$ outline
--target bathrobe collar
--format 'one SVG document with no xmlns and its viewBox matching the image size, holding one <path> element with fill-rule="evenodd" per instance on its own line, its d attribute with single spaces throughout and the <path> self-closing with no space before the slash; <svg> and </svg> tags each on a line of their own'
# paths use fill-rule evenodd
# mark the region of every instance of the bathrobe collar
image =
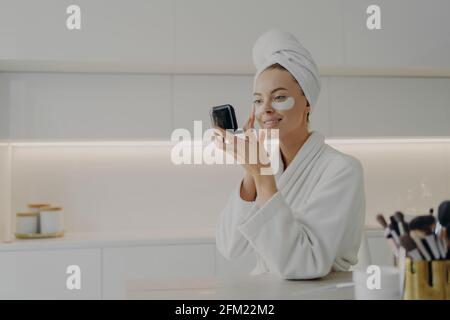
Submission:
<svg viewBox="0 0 450 320">
<path fill-rule="evenodd" d="M 324 136 L 320 133 L 316 131 L 312 131 L 310 135 L 303 145 L 298 151 L 290 165 L 284 171 L 284 164 L 281 157 L 281 151 L 280 154 L 280 169 L 275 176 L 277 183 L 278 188 L 281 189 L 288 187 L 290 190 L 290 185 L 295 183 L 308 167 L 311 167 L 313 160 L 317 158 L 325 149 Z"/>
</svg>

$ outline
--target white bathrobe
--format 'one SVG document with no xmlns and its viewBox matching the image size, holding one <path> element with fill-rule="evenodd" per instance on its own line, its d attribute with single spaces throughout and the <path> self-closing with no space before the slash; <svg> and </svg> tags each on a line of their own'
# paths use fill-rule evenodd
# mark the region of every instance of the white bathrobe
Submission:
<svg viewBox="0 0 450 320">
<path fill-rule="evenodd" d="M 285 279 L 309 279 L 323 277 L 332 270 L 344 271 L 357 262 L 357 257 L 362 235 L 365 216 L 365 199 L 362 167 L 359 161 L 352 157 L 342 153 L 325 144 L 323 135 L 314 130 L 286 170 L 283 169 L 283 162 L 279 161 L 281 167 L 275 178 L 278 192 L 261 207 L 254 202 L 244 201 L 240 196 L 241 180 L 235 188 L 218 221 L 216 231 L 216 242 L 218 250 L 227 260 L 255 252 L 258 264 L 250 274 L 254 275 L 268 272 L 276 274 Z"/>
</svg>

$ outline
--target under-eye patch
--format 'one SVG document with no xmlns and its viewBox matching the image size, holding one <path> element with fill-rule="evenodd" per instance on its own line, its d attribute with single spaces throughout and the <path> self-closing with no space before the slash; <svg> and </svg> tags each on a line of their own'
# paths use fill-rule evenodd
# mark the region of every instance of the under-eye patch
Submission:
<svg viewBox="0 0 450 320">
<path fill-rule="evenodd" d="M 290 109 L 294 106 L 295 102 L 294 98 L 292 97 L 285 97 L 287 98 L 283 100 L 285 101 L 272 101 L 272 108 L 276 109 L 277 110 L 286 110 Z M 260 113 L 264 111 L 263 105 L 265 105 L 262 103 L 258 103 L 260 104 L 255 104 L 257 113 Z"/>
<path fill-rule="evenodd" d="M 281 110 L 286 110 L 290 109 L 294 106 L 295 102 L 294 98 L 292 97 L 288 97 L 283 101 L 274 101 L 272 102 L 272 106 L 274 109 Z"/>
</svg>

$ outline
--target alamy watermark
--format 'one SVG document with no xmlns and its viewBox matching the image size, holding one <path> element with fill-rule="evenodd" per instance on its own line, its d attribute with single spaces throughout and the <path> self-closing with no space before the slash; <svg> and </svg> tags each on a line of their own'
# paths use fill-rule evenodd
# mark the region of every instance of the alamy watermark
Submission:
<svg viewBox="0 0 450 320">
<path fill-rule="evenodd" d="M 171 141 L 177 142 L 171 152 L 171 161 L 176 165 L 189 164 L 205 164 L 209 165 L 216 164 L 221 164 L 230 165 L 239 164 L 260 165 L 260 171 L 261 175 L 272 175 L 277 173 L 280 167 L 279 129 L 250 129 L 240 135 L 229 131 L 225 131 L 225 135 L 218 130 L 213 128 L 209 128 L 203 132 L 202 121 L 194 121 L 194 135 L 192 136 L 190 131 L 184 128 L 179 128 L 174 130 L 171 136 Z"/>
</svg>

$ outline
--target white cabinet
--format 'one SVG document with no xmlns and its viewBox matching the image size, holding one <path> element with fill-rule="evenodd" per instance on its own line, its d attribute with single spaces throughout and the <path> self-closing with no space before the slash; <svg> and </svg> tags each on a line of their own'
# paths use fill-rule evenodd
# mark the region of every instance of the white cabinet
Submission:
<svg viewBox="0 0 450 320">
<path fill-rule="evenodd" d="M 91 62 L 101 63 L 110 62 L 112 67 L 122 64 L 143 62 L 147 64 L 172 64 L 174 57 L 174 24 L 173 17 L 174 13 L 172 0 L 134 0 L 130 2 L 117 0 L 81 1 L 75 3 L 50 0 L 33 1 L 21 0 L 1 0 L 0 5 L 0 34 L 2 41 L 0 53 L 0 59 L 8 59 L 26 61 L 34 60 L 57 61 L 63 64 L 68 61 Z M 70 4 L 77 4 L 81 10 L 81 30 L 67 30 L 66 21 L 69 16 L 65 11 Z"/>
<path fill-rule="evenodd" d="M 450 28 L 450 2 L 446 0 L 425 1 L 421 0 L 380 0 L 376 1 L 368 0 L 343 0 L 345 32 L 345 65 L 352 67 L 378 67 L 390 72 L 390 68 L 401 69 L 410 68 L 425 71 L 430 69 L 439 73 L 444 67 L 448 73 L 450 69 L 450 37 L 448 36 Z M 366 9 L 373 4 L 379 5 L 381 10 L 381 30 L 369 30 L 366 26 Z"/>
<path fill-rule="evenodd" d="M 329 86 L 331 109 L 331 129 L 333 137 L 379 137 L 402 136 L 450 136 L 450 131 L 450 78 L 414 78 L 376 77 L 372 78 L 364 77 L 331 77 Z"/>
<path fill-rule="evenodd" d="M 72 249 L 63 247 L 59 243 L 55 248 L 43 250 L 30 248 L 8 251 L 5 243 L 0 253 L 0 299 L 125 299 L 127 286 L 141 281 L 184 279 L 203 277 L 207 278 L 216 276 L 223 277 L 249 275 L 256 265 L 255 255 L 251 254 L 230 260 L 225 259 L 217 250 L 213 239 L 204 242 L 180 244 L 174 242 L 157 244 L 125 244 L 114 246 L 103 244 L 98 244 L 82 249 L 76 248 Z M 381 230 L 368 230 L 367 234 L 369 259 L 368 263 L 380 265 L 392 265 L 393 257 Z M 67 280 L 71 275 L 67 273 L 67 268 L 72 265 L 79 266 L 80 270 L 81 290 L 68 290 L 67 285 Z"/>
<path fill-rule="evenodd" d="M 253 86 L 253 76 L 238 76 L 224 75 L 220 76 L 210 75 L 176 75 L 174 78 L 173 94 L 174 108 L 174 122 L 175 128 L 185 128 L 193 133 L 194 120 L 201 120 L 203 125 L 203 130 L 210 128 L 211 123 L 209 114 L 211 107 L 224 104 L 230 104 L 235 108 L 238 124 L 241 128 L 244 125 L 250 114 L 252 102 Z"/>
<path fill-rule="evenodd" d="M 8 99 L 9 97 L 8 88 L 9 88 L 7 80 L 3 77 L 2 77 L 0 73 L 0 143 L 2 143 L 2 140 L 6 140 L 9 136 L 9 103 Z"/>
<path fill-rule="evenodd" d="M 215 249 L 214 244 L 196 244 L 194 245 L 169 245 L 138 247 L 104 248 L 103 253 L 103 298 L 108 299 L 121 299 L 125 298 L 127 281 L 133 281 L 143 279 L 160 279 L 172 277 L 209 276 L 214 276 L 214 257 Z"/>
<path fill-rule="evenodd" d="M 80 73 L 76 74 L 54 73 L 5 73 L 0 75 L 0 90 L 9 93 L 5 98 L 10 109 L 10 134 L 13 139 L 48 139 L 52 140 L 65 139 L 106 139 L 110 140 L 119 139 L 152 139 L 169 140 L 172 129 L 172 115 L 170 77 L 161 75 L 142 75 L 92 74 Z"/>
<path fill-rule="evenodd" d="M 343 31 L 340 0 L 321 0 L 317 1 L 299 0 L 285 0 L 274 2 L 270 0 L 250 0 L 246 1 L 234 0 L 229 1 L 215 0 L 176 0 L 175 28 L 176 32 L 176 48 L 175 55 L 176 63 L 182 65 L 187 64 L 217 66 L 223 65 L 228 66 L 229 72 L 235 66 L 252 66 L 252 47 L 257 37 L 273 27 L 293 32 L 311 52 L 319 65 L 343 65 L 343 45 L 342 41 Z"/>
<path fill-rule="evenodd" d="M 66 10 L 70 3 L 50 0 L 33 1 L 21 0 L 1 0 L 0 5 L 0 67 L 7 70 L 71 70 L 75 71 L 104 70 L 128 71 L 187 70 L 191 72 L 250 72 L 252 63 L 251 50 L 257 37 L 272 27 L 292 31 L 312 53 L 320 67 L 330 71 L 346 72 L 345 66 L 354 71 L 359 67 L 377 67 L 383 73 L 405 72 L 405 68 L 413 68 L 416 72 L 441 73 L 443 65 L 447 76 L 450 68 L 450 39 L 447 35 L 450 25 L 450 2 L 446 0 L 425 1 L 421 0 L 380 0 L 376 2 L 381 8 L 381 30 L 368 30 L 366 26 L 367 7 L 374 3 L 370 0 L 280 0 L 275 3 L 271 0 L 135 0 L 128 2 L 119 0 L 77 1 L 81 11 L 81 30 L 68 30 L 66 23 L 68 16 Z"/>
<path fill-rule="evenodd" d="M 5 251 L 0 252 L 0 299 L 101 299 L 101 249 L 74 249 L 72 250 Z M 72 265 L 78 265 L 80 269 L 81 290 L 74 289 L 69 290 L 65 284 L 70 274 L 67 273 L 67 268 Z"/>
</svg>

